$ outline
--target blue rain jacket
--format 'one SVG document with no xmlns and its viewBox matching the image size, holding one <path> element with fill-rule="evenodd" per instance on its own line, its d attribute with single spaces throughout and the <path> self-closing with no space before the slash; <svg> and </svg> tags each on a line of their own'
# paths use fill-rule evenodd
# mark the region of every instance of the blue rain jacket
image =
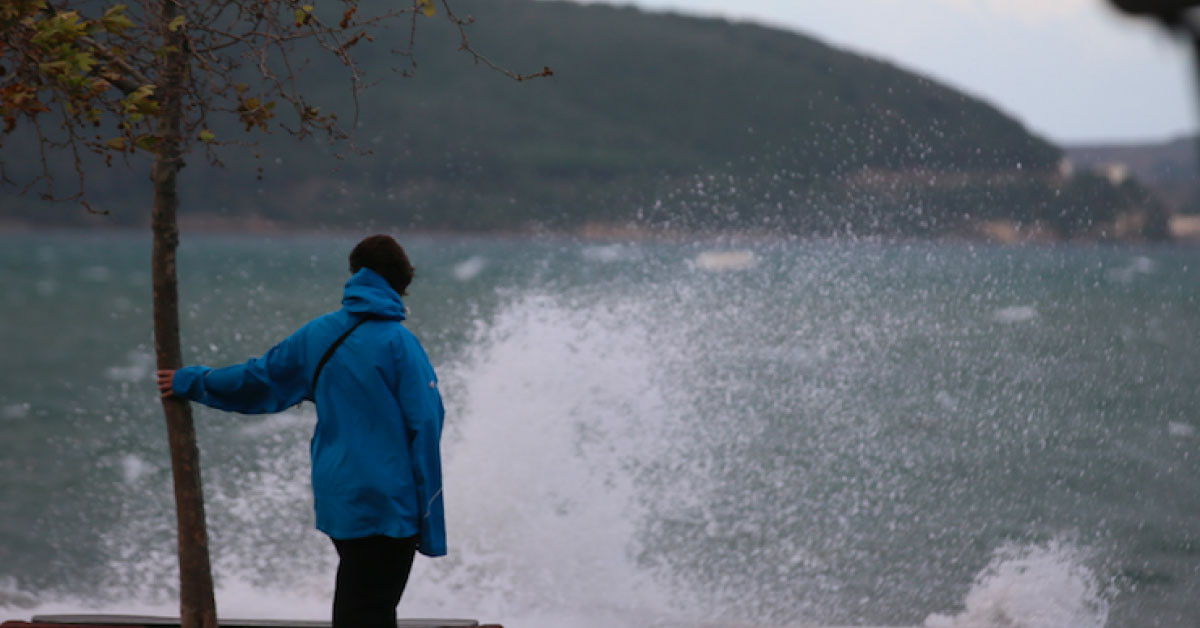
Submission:
<svg viewBox="0 0 1200 628">
<path fill-rule="evenodd" d="M 314 319 L 260 357 L 235 366 L 217 369 L 204 366 L 188 366 L 178 370 L 173 381 L 174 394 L 218 409 L 250 414 L 279 412 L 306 399 L 316 402 L 318 421 L 311 441 L 312 475 L 317 528 L 336 540 L 381 535 L 399 538 L 419 535 L 418 550 L 429 557 L 446 554 L 440 447 L 444 411 L 434 370 L 417 338 L 400 323 L 405 319 L 405 307 L 398 293 L 376 272 L 363 268 L 346 282 L 341 310 Z M 329 358 L 313 391 L 312 376 L 322 356 L 333 342 L 361 318 L 375 317 L 359 326 Z"/>
</svg>

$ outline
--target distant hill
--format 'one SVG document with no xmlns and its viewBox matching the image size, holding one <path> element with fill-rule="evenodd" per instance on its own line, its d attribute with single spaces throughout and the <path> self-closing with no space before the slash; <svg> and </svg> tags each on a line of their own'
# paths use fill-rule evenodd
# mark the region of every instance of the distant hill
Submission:
<svg viewBox="0 0 1200 628">
<path fill-rule="evenodd" d="M 1072 145 L 1065 147 L 1065 153 L 1072 162 L 1080 166 L 1100 170 L 1107 170 L 1118 174 L 1124 172 L 1135 177 L 1159 194 L 1172 210 L 1189 213 L 1200 213 L 1200 164 L 1198 154 L 1200 138 L 1182 137 L 1169 141 L 1156 143 Z"/>
<path fill-rule="evenodd" d="M 1063 176 L 1060 150 L 990 105 L 890 64 L 834 48 L 801 34 L 762 26 L 595 4 L 525 0 L 455 0 L 458 13 L 473 15 L 472 44 L 503 66 L 525 71 L 551 66 L 554 78 L 517 83 L 473 63 L 457 49 L 456 32 L 441 20 L 422 20 L 418 34 L 418 73 L 406 80 L 390 69 L 386 42 L 360 49 L 375 86 L 364 96 L 357 141 L 373 153 L 336 162 L 331 148 L 313 140 L 300 144 L 279 131 L 262 140 L 260 161 L 237 152 L 226 152 L 227 169 L 213 169 L 193 155 L 183 180 L 183 218 L 217 225 L 264 221 L 293 227 L 393 227 L 444 230 L 566 230 L 687 229 L 914 235 L 970 233 L 987 221 L 1033 224 L 1062 236 L 1110 237 L 1121 215 L 1142 212 L 1126 235 L 1155 234 L 1156 210 L 1147 192 L 1132 179 L 1118 184 L 1088 173 Z M 139 170 L 92 180 L 97 200 L 114 212 L 104 223 L 143 224 L 148 201 L 143 164 Z M 46 207 L 8 195 L 0 204 L 0 220 L 34 223 L 77 223 L 84 217 L 75 207 Z M 345 80 L 336 68 L 316 64 L 303 70 L 304 81 L 333 107 L 346 111 Z M 239 137 L 237 130 L 217 129 L 218 137 Z"/>
</svg>

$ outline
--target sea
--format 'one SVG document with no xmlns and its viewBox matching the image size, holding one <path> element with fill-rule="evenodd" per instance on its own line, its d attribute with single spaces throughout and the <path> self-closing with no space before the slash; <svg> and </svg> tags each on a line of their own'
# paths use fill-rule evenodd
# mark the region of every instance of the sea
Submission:
<svg viewBox="0 0 1200 628">
<path fill-rule="evenodd" d="M 467 617 L 517 628 L 884 626 L 1009 628 L 1200 627 L 1200 248 L 1175 245 L 1085 244 L 1002 246 L 977 243 L 712 238 L 702 241 L 594 242 L 561 237 L 462 237 L 398 234 L 417 268 L 408 321 L 437 367 L 448 412 L 443 445 L 450 555 L 418 560 L 399 612 L 406 617 Z M 174 511 L 165 429 L 153 379 L 149 235 L 97 231 L 0 234 L 0 620 L 58 613 L 178 614 Z M 196 408 L 218 611 L 225 618 L 328 619 L 336 560 L 331 542 L 314 528 L 307 453 L 316 413 L 308 403 L 276 415 L 246 416 Z M 184 361 L 220 367 L 258 356 L 309 319 L 338 307 L 350 249 L 362 234 L 184 235 L 178 255 Z"/>
</svg>

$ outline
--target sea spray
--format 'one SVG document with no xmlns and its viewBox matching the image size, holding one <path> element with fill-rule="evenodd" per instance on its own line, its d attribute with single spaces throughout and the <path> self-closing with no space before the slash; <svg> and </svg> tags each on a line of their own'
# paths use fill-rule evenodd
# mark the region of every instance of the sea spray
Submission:
<svg viewBox="0 0 1200 628">
<path fill-rule="evenodd" d="M 411 247 L 423 278 L 413 290 L 411 325 L 435 358 L 449 410 L 445 441 L 451 558 L 419 561 L 400 614 L 472 616 L 516 627 L 694 625 L 967 625 L 977 617 L 1029 622 L 1020 609 L 1084 608 L 1083 625 L 1193 627 L 1200 612 L 1195 555 L 1200 469 L 1189 427 L 1197 405 L 1195 250 L 1076 247 L 1021 249 L 917 243 L 744 245 L 759 263 L 733 272 L 713 272 L 690 263 L 711 246 L 643 244 L 592 250 L 585 244 L 440 239 Z M 39 612 L 177 613 L 172 494 L 157 397 L 136 356 L 149 352 L 145 313 L 115 302 L 145 303 L 148 280 L 126 281 L 145 257 L 60 237 L 62 264 L 13 274 L 4 334 L 9 351 L 0 380 L 0 506 L 0 613 L 17 620 Z M 312 528 L 307 447 L 315 417 L 309 405 L 274 417 L 244 417 L 197 408 L 219 607 L 224 616 L 327 619 L 336 558 L 328 539 Z M 193 239 L 181 262 L 188 360 L 222 365 L 256 355 L 309 318 L 328 310 L 344 274 L 345 242 L 328 239 Z M 1154 270 L 1123 284 L 1105 275 L 1139 255 L 1153 256 Z M 478 254 L 488 265 L 471 280 L 458 280 L 454 266 Z M 9 241 L 13 257 L 30 258 L 46 237 Z M 93 264 L 112 269 L 110 281 L 91 282 L 75 271 Z M 1056 551 L 1042 541 L 1062 529 L 1077 532 Z M 1117 591 L 1086 594 L 1087 571 Z M 1048 586 L 1014 586 L 1046 568 Z M 997 312 L 1031 305 L 1017 320 L 998 321 Z M 40 280 L 59 287 L 39 295 Z"/>
<path fill-rule="evenodd" d="M 1052 541 L 1047 543 L 1031 545 L 1009 544 L 998 549 L 990 563 L 976 578 L 964 601 L 965 610 L 955 615 L 935 614 L 927 618 L 924 625 L 929 628 L 1103 628 L 1107 622 L 1109 605 L 1102 582 L 1087 564 L 1087 552 L 1064 541 Z"/>
<path fill-rule="evenodd" d="M 412 600 L 442 599 L 445 610 L 464 603 L 492 617 L 555 618 L 572 617 L 572 625 L 625 625 L 670 612 L 668 597 L 638 564 L 641 513 L 635 470 L 655 457 L 672 412 L 657 387 L 662 352 L 670 350 L 670 338 L 655 337 L 645 323 L 655 317 L 638 302 L 620 297 L 575 300 L 531 293 L 517 298 L 486 325 L 480 325 L 468 354 L 443 375 L 457 434 L 447 445 L 446 501 L 455 547 L 449 558 L 432 562 L 413 583 Z"/>
</svg>

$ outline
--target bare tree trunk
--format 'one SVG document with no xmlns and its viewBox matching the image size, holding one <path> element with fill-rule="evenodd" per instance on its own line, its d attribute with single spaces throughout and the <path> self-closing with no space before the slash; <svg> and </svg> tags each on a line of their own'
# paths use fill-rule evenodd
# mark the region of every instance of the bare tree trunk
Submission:
<svg viewBox="0 0 1200 628">
<path fill-rule="evenodd" d="M 177 0 L 163 0 L 161 22 L 164 45 L 175 47 L 162 59 L 160 79 L 156 94 L 161 106 L 161 117 L 158 131 L 159 143 L 152 173 L 154 204 L 152 212 L 153 249 L 152 258 L 154 330 L 157 365 L 159 369 L 178 369 L 182 362 L 179 329 L 176 254 L 179 238 L 176 215 L 178 205 L 177 176 L 183 164 L 181 153 L 183 78 L 187 62 L 182 28 L 172 32 L 167 26 L 178 13 Z M 201 482 L 199 456 L 190 404 L 185 400 L 172 396 L 163 400 L 172 466 L 177 513 L 181 619 L 181 628 L 216 628 L 217 624 Z"/>
</svg>

